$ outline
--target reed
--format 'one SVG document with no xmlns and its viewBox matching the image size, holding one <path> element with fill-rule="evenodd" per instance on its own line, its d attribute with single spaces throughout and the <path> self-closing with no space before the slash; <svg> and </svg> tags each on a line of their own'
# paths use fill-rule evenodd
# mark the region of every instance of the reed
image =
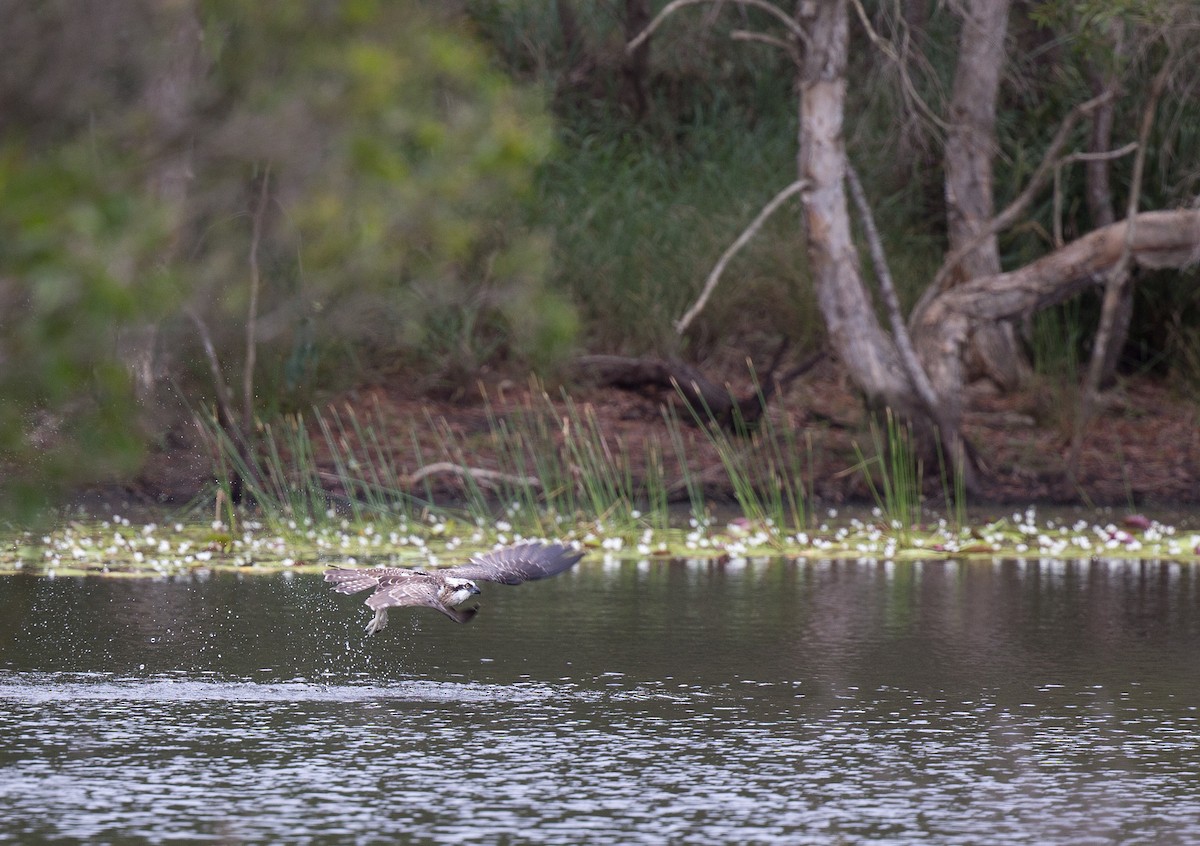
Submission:
<svg viewBox="0 0 1200 846">
<path fill-rule="evenodd" d="M 808 504 L 813 501 L 813 462 L 811 437 L 806 434 L 803 450 L 793 426 L 780 426 L 772 415 L 765 413 L 760 417 L 758 442 L 766 456 L 766 476 L 762 485 L 769 493 L 773 518 L 780 527 L 788 526 L 797 531 L 807 528 L 811 521 Z M 766 400 L 756 378 L 755 383 L 760 402 L 765 406 Z"/>
<path fill-rule="evenodd" d="M 939 474 L 947 521 L 954 532 L 961 534 L 968 527 L 966 486 L 962 462 L 958 460 L 948 462 L 944 446 L 941 442 L 939 433 L 935 432 L 935 449 L 938 460 Z"/>
<path fill-rule="evenodd" d="M 871 421 L 870 430 L 873 454 L 868 460 L 856 443 L 855 449 L 864 478 L 872 496 L 890 528 L 902 543 L 910 541 L 912 531 L 920 522 L 922 501 L 923 463 L 915 446 L 911 427 L 905 422 L 899 420 L 890 408 L 885 411 L 882 430 L 877 422 Z"/>
<path fill-rule="evenodd" d="M 560 515 L 574 515 L 577 506 L 574 496 L 574 488 L 564 476 L 564 470 L 557 458 L 557 453 L 551 432 L 551 421 L 544 415 L 527 415 L 520 426 L 514 427 L 508 419 L 497 415 L 489 401 L 485 406 L 489 427 L 489 441 L 493 448 L 501 471 L 514 478 L 533 477 L 540 480 L 541 490 L 529 485 L 505 484 L 498 494 L 501 500 L 515 506 L 524 515 L 545 515 L 537 520 L 539 528 L 556 524 Z"/>
<path fill-rule="evenodd" d="M 783 529 L 800 531 L 807 527 L 809 495 L 804 486 L 805 477 L 811 479 L 811 453 L 809 453 L 809 473 L 803 472 L 801 452 L 794 430 L 789 427 L 780 428 L 765 410 L 752 428 L 735 407 L 732 433 L 719 425 L 713 412 L 706 405 L 698 409 L 682 400 L 716 452 L 736 501 L 744 517 L 770 531 L 776 538 Z M 755 387 L 759 402 L 765 407 L 766 398 L 755 378 Z"/>
<path fill-rule="evenodd" d="M 680 479 L 676 487 L 686 492 L 690 514 L 695 517 L 704 517 L 707 510 L 701 482 L 692 474 L 684 437 L 682 432 L 681 421 L 674 406 L 668 405 L 663 408 L 663 415 L 668 434 L 680 471 Z"/>
<path fill-rule="evenodd" d="M 316 465 L 305 459 L 312 454 L 307 448 L 307 432 L 295 422 L 281 417 L 276 425 L 258 423 L 253 451 L 240 449 L 238 445 L 211 413 L 200 417 L 202 428 L 208 437 L 214 453 L 214 476 L 222 501 L 232 504 L 235 499 L 235 488 L 240 486 L 242 497 L 263 505 L 265 512 L 281 515 L 304 513 L 309 510 L 309 498 L 322 491 L 316 475 Z M 289 437 L 293 448 L 280 444 L 280 437 Z"/>
<path fill-rule="evenodd" d="M 555 403 L 544 390 L 534 390 L 525 405 L 500 411 L 491 401 L 485 402 L 487 429 L 484 443 L 469 443 L 443 421 L 427 414 L 420 427 L 427 435 L 419 439 L 414 425 L 410 453 L 418 467 L 441 460 L 465 467 L 485 453 L 496 470 L 486 485 L 468 473 L 458 477 L 462 489 L 451 504 L 437 503 L 433 479 L 398 464 L 389 429 L 378 406 L 368 413 L 349 405 L 313 410 L 307 418 L 295 414 L 258 425 L 253 450 L 241 451 L 210 417 L 207 429 L 215 445 L 214 475 L 228 496 L 239 478 L 246 496 L 269 520 L 302 517 L 318 522 L 334 518 L 367 521 L 385 516 L 414 520 L 429 516 L 460 517 L 481 525 L 502 520 L 518 533 L 545 536 L 593 527 L 610 536 L 671 530 L 673 501 L 683 493 L 696 520 L 711 522 L 703 488 L 706 481 L 728 487 L 744 517 L 777 536 L 782 529 L 802 530 L 808 523 L 812 463 L 811 444 L 766 415 L 754 431 L 739 419 L 732 434 L 718 428 L 707 410 L 689 410 L 720 462 L 720 478 L 704 480 L 697 473 L 677 409 L 664 409 L 665 442 L 649 439 L 637 449 L 606 432 L 594 408 L 564 395 Z M 668 478 L 666 450 L 672 450 L 679 469 L 678 478 Z"/>
</svg>

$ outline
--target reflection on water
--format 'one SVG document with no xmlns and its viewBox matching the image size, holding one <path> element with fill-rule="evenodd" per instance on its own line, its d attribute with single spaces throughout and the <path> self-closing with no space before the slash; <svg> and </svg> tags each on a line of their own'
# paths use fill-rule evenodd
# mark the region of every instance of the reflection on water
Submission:
<svg viewBox="0 0 1200 846">
<path fill-rule="evenodd" d="M 798 563 L 609 565 L 587 561 L 563 577 L 516 588 L 485 586 L 482 612 L 468 628 L 417 611 L 369 641 L 360 634 L 368 614 L 356 598 L 331 595 L 317 577 L 234 577 L 173 581 L 11 579 L 0 587 L 0 843 L 62 839 L 137 843 L 191 837 L 220 842 L 411 841 L 571 843 L 854 842 L 1200 842 L 1200 667 L 1200 581 L 1187 566 L 1137 563 Z"/>
</svg>

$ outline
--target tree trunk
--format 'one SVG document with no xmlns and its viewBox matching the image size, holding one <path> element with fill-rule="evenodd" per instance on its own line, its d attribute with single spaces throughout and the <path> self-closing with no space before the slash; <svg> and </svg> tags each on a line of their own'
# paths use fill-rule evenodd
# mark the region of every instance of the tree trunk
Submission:
<svg viewBox="0 0 1200 846">
<path fill-rule="evenodd" d="M 844 116 L 848 46 L 848 6 L 846 0 L 831 0 L 812 6 L 812 17 L 800 21 L 807 31 L 805 58 L 800 72 L 799 177 L 811 186 L 802 194 L 808 258 L 818 303 L 832 346 L 874 412 L 887 408 L 912 425 L 914 433 L 926 449 L 944 448 L 969 489 L 979 489 L 975 465 L 960 434 L 959 416 L 946 417 L 939 407 L 928 407 L 906 373 L 895 340 L 881 327 L 862 276 L 857 246 L 853 240 L 846 193 L 848 168 L 842 132 Z"/>
<path fill-rule="evenodd" d="M 1085 163 L 1085 195 L 1092 226 L 1098 228 L 1112 224 L 1115 220 L 1114 202 L 1110 183 L 1111 159 L 1092 159 Z M 1112 386 L 1120 357 L 1124 349 L 1132 316 L 1133 298 L 1133 286 L 1127 286 L 1123 292 L 1114 315 L 1111 343 L 1106 349 L 1101 372 L 1100 387 Z M 1093 115 L 1089 143 L 1089 153 L 1110 152 L 1115 113 L 1115 97 L 1102 104 Z M 1105 67 L 1094 61 L 1087 66 L 1094 96 L 1118 87 L 1117 75 L 1112 65 Z M 1122 54 L 1123 40 L 1119 21 L 1114 19 L 1109 25 L 1109 33 L 1113 39 L 1113 56 L 1118 57 Z"/>
<path fill-rule="evenodd" d="M 994 216 L 993 159 L 997 148 L 995 129 L 996 104 L 1005 53 L 1004 47 L 1010 0 L 964 0 L 962 25 L 949 119 L 950 128 L 945 143 L 945 196 L 950 252 L 971 243 Z M 1028 371 L 1011 323 L 989 324 L 977 325 L 967 353 L 972 375 L 985 376 L 1007 391 L 1017 388 Z M 947 283 L 950 288 L 967 280 L 997 275 L 1001 270 L 997 239 L 993 233 L 966 254 Z"/>
<path fill-rule="evenodd" d="M 999 215 L 994 214 L 992 161 L 996 151 L 995 114 L 1010 0 L 960 0 L 965 9 L 945 161 L 950 250 L 946 261 L 910 319 L 914 344 L 907 341 L 898 307 L 892 306 L 894 336 L 883 330 L 865 285 L 849 218 L 846 188 L 851 171 L 845 152 L 843 133 L 849 41 L 848 0 L 805 0 L 785 23 L 804 51 L 797 84 L 799 98 L 797 185 L 807 186 L 801 194 L 810 274 L 831 345 L 872 409 L 887 407 L 913 423 L 921 436 L 936 431 L 954 466 L 970 490 L 979 490 L 978 466 L 961 433 L 969 345 L 985 348 L 995 380 L 1006 387 L 1015 385 L 1016 344 L 1010 327 L 1017 321 L 1093 286 L 1116 266 L 1178 267 L 1200 262 L 1200 210 L 1151 212 L 1103 227 L 1022 268 L 1002 274 L 995 233 L 1012 224 L 1044 184 L 1076 120 L 1108 101 L 1106 96 L 1079 105 L 1064 121 L 1027 189 Z M 877 235 L 873 236 L 864 191 L 855 187 L 880 280 L 887 267 Z M 703 0 L 673 0 L 629 46 L 635 50 L 662 18 L 677 9 Z"/>
<path fill-rule="evenodd" d="M 944 148 L 945 190 L 949 246 L 952 251 L 971 242 L 994 216 L 992 164 L 996 149 L 995 116 L 1001 69 L 1005 58 L 1004 44 L 1010 0 L 966 0 L 950 110 L 949 129 Z M 966 255 L 958 265 L 957 281 L 993 275 L 1000 271 L 1000 263 L 996 235 L 984 240 Z"/>
<path fill-rule="evenodd" d="M 845 72 L 848 53 L 848 8 L 846 0 L 832 0 L 811 6 L 814 17 L 801 21 L 809 36 L 800 79 L 798 176 L 811 186 L 802 195 L 807 239 L 807 251 L 818 302 L 834 349 L 872 405 L 888 405 L 906 417 L 914 415 L 917 403 L 904 375 L 894 344 L 876 319 L 875 310 L 862 279 L 857 248 L 853 241 L 845 188 L 846 162 L 842 131 L 846 88 Z"/>
</svg>

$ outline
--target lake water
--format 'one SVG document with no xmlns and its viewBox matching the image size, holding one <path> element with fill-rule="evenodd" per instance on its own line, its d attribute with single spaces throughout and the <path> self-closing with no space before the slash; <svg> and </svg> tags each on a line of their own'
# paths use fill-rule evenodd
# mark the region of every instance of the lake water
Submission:
<svg viewBox="0 0 1200 846">
<path fill-rule="evenodd" d="M 393 612 L 389 629 L 369 640 L 360 632 L 370 615 L 357 598 L 331 594 L 317 576 L 211 576 L 166 581 L 14 578 L 0 582 L 0 842 L 426 843 L 1200 843 L 1200 579 L 1192 566 L 1154 563 L 1026 562 L 605 563 L 593 555 L 566 576 L 513 588 L 486 584 L 476 622 L 462 628 L 431 611 Z"/>
</svg>

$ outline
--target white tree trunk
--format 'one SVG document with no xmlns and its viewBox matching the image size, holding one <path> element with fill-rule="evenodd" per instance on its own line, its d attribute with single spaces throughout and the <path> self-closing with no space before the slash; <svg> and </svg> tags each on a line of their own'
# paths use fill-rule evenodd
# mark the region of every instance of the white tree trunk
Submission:
<svg viewBox="0 0 1200 846">
<path fill-rule="evenodd" d="M 996 103 L 1005 55 L 1004 45 L 1010 0 L 965 0 L 956 70 L 950 108 L 949 127 L 944 150 L 945 174 L 945 196 L 949 246 L 952 251 L 970 243 L 994 217 L 993 161 L 997 148 L 995 129 Z M 994 275 L 1000 271 L 997 237 L 993 234 L 977 245 L 959 263 L 956 281 Z"/>
<path fill-rule="evenodd" d="M 912 415 L 916 405 L 891 339 L 880 326 L 862 278 L 857 248 L 852 238 L 845 188 L 846 160 L 842 131 L 845 101 L 848 46 L 848 6 L 846 0 L 832 0 L 813 5 L 814 16 L 801 22 L 808 33 L 806 54 L 800 81 L 798 178 L 808 181 L 809 189 L 802 194 L 808 256 L 818 302 L 833 348 L 871 404 L 891 406 L 903 414 Z"/>
<path fill-rule="evenodd" d="M 949 130 L 944 147 L 945 191 L 949 247 L 952 252 L 972 243 L 994 216 L 993 162 L 997 147 L 995 127 L 997 98 L 1006 55 L 1005 46 L 1010 0 L 963 0 L 962 24 L 949 119 Z M 973 374 L 991 379 L 1005 391 L 1017 388 L 1028 372 L 1011 323 L 1002 322 L 977 326 L 967 353 Z M 971 248 L 957 265 L 956 271 L 947 281 L 948 288 L 971 279 L 993 276 L 1001 271 L 997 238 L 993 233 Z"/>
</svg>

